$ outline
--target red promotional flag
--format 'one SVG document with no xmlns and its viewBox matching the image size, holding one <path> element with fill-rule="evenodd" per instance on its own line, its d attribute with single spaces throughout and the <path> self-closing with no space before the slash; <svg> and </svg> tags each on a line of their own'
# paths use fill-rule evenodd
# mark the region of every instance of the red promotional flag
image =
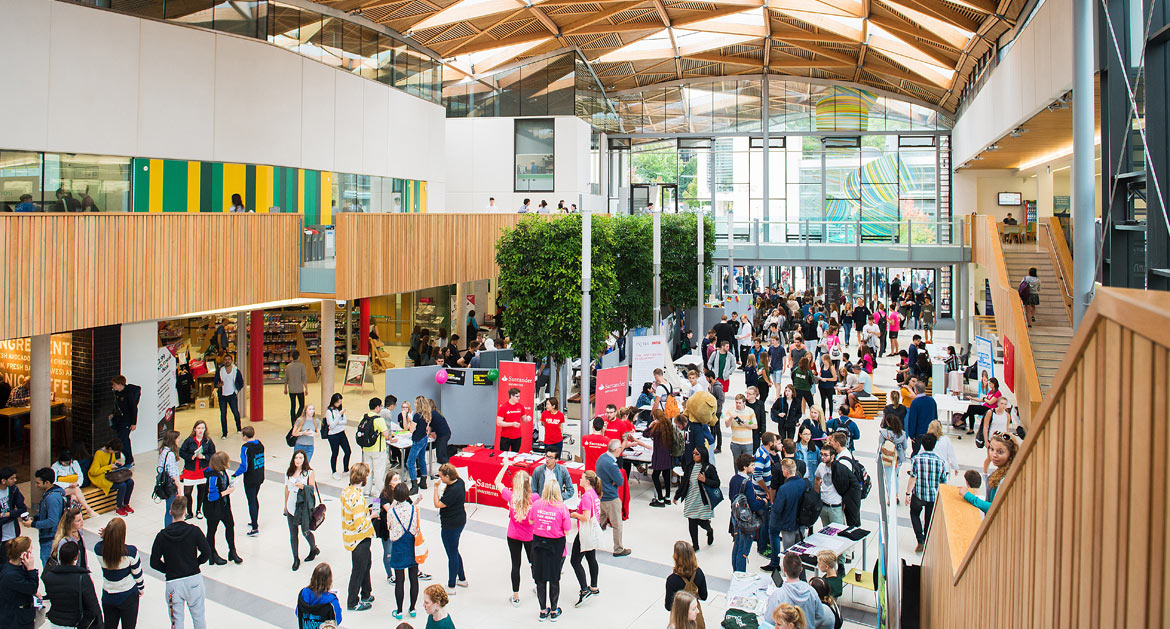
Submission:
<svg viewBox="0 0 1170 629">
<path fill-rule="evenodd" d="M 499 374 L 497 392 L 497 409 L 493 414 L 492 421 L 495 422 L 499 407 L 508 402 L 508 391 L 512 388 L 520 389 L 520 403 L 524 408 L 524 424 L 521 428 L 521 442 L 520 453 L 531 452 L 535 398 L 535 364 L 528 362 L 502 361 L 498 367 Z M 494 443 L 498 447 L 500 443 L 500 427 L 496 425 Z"/>
<path fill-rule="evenodd" d="M 599 369 L 596 373 L 596 387 L 594 416 L 603 416 L 606 405 L 612 404 L 619 408 L 625 406 L 627 398 L 628 376 L 628 367 L 624 366 L 611 367 L 613 368 Z"/>
<path fill-rule="evenodd" d="M 1004 350 L 1004 383 L 1010 391 L 1015 392 L 1014 355 L 1014 346 L 1010 340 L 1006 336 L 1003 338 Z"/>
</svg>

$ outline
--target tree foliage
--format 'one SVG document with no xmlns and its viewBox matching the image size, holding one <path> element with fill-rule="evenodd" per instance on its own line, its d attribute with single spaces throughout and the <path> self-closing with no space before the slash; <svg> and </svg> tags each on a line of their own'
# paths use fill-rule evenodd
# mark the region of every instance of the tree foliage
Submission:
<svg viewBox="0 0 1170 629">
<path fill-rule="evenodd" d="M 662 261 L 661 286 L 663 307 L 668 310 L 685 310 L 695 307 L 703 297 L 698 294 L 696 273 L 697 269 L 697 252 L 696 213 L 662 215 Z M 712 257 L 715 247 L 714 220 L 706 216 L 704 228 L 704 266 L 709 271 L 712 267 Z M 704 294 L 710 291 L 710 276 L 708 273 L 704 279 Z"/>
</svg>

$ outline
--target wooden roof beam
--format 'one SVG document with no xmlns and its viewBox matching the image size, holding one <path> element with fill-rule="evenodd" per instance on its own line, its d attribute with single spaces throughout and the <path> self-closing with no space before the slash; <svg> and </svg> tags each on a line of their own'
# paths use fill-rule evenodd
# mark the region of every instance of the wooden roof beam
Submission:
<svg viewBox="0 0 1170 629">
<path fill-rule="evenodd" d="M 898 0 L 902 3 L 911 8 L 915 9 L 970 32 L 977 32 L 982 25 L 981 21 L 970 18 L 956 10 L 949 7 L 943 2 L 936 0 Z"/>
<path fill-rule="evenodd" d="M 445 57 L 453 56 L 467 46 L 475 42 L 486 35 L 490 31 L 513 18 L 521 13 L 524 9 L 518 9 L 509 13 L 497 21 L 491 24 L 488 28 L 484 29 L 477 34 L 456 45 L 451 49 L 440 54 Z"/>
</svg>

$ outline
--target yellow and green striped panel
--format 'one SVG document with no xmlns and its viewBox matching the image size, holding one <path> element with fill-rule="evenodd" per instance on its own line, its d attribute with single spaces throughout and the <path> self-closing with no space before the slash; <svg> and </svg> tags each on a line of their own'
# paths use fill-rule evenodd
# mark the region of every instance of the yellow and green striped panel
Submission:
<svg viewBox="0 0 1170 629">
<path fill-rule="evenodd" d="M 816 129 L 820 131 L 867 131 L 870 109 L 877 101 L 876 95 L 860 89 L 832 85 L 816 103 Z"/>
</svg>

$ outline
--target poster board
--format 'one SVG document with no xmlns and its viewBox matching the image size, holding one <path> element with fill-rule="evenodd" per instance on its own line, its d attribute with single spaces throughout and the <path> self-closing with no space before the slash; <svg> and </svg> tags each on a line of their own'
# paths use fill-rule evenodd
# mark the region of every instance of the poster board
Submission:
<svg viewBox="0 0 1170 629">
<path fill-rule="evenodd" d="M 413 404 L 414 398 L 420 395 L 438 402 L 442 403 L 440 396 L 441 391 L 440 386 L 435 380 L 435 375 L 441 367 L 433 366 L 409 367 L 390 369 L 385 372 L 385 390 L 382 395 L 394 395 L 399 401 L 408 400 Z M 396 412 L 400 409 L 391 409 Z"/>
<path fill-rule="evenodd" d="M 438 386 L 441 396 L 435 398 L 452 431 L 452 442 L 456 444 L 479 444 L 490 445 L 496 432 L 495 424 L 497 395 L 495 383 L 488 380 L 486 370 L 475 370 L 464 368 L 447 368 L 448 382 Z M 462 377 L 464 384 L 455 384 Z"/>
<path fill-rule="evenodd" d="M 532 447 L 533 420 L 536 416 L 534 412 L 535 404 L 535 364 L 528 362 L 504 361 L 498 364 L 499 377 L 497 383 L 496 408 L 508 401 L 508 390 L 514 387 L 520 389 L 520 403 L 524 408 L 524 416 L 529 418 L 521 428 L 521 453 L 530 452 Z M 493 440 L 493 444 L 498 447 L 501 429 L 495 425 L 495 419 L 497 412 L 494 408 L 491 412 L 492 424 L 495 428 Z"/>
<path fill-rule="evenodd" d="M 825 302 L 833 312 L 839 307 L 841 296 L 841 269 L 824 269 Z"/>
<path fill-rule="evenodd" d="M 753 294 L 730 294 L 725 296 L 721 314 L 726 315 L 730 318 L 732 312 L 735 312 L 737 317 L 744 314 L 748 315 L 749 321 L 754 321 L 755 312 L 754 303 L 755 303 Z M 718 322 L 718 317 L 711 320 L 714 324 Z"/>
<path fill-rule="evenodd" d="M 157 420 L 158 439 L 161 444 L 166 432 L 174 429 L 174 408 L 178 406 L 178 401 L 176 379 L 176 358 L 169 347 L 159 347 L 157 354 L 156 380 L 157 394 L 156 416 Z"/>
<path fill-rule="evenodd" d="M 348 387 L 359 387 L 360 390 L 364 390 L 365 376 L 369 361 L 369 355 L 352 354 L 348 357 L 346 366 L 345 377 L 343 386 Z"/>
<path fill-rule="evenodd" d="M 594 398 L 594 407 L 593 416 L 604 416 L 605 405 L 612 404 L 619 408 L 625 406 L 627 397 L 629 368 L 622 366 L 599 369 L 596 373 L 596 390 Z"/>
<path fill-rule="evenodd" d="M 978 372 L 977 376 L 982 383 L 982 376 L 985 372 L 989 377 L 995 377 L 994 348 L 992 341 L 986 337 L 977 336 L 975 339 L 975 347 L 977 359 Z M 980 386 L 980 396 L 985 393 Z"/>
<path fill-rule="evenodd" d="M 629 381 L 635 389 L 640 389 L 645 382 L 653 382 L 653 369 L 665 367 L 664 354 L 666 350 L 666 340 L 660 335 L 646 335 L 629 338 L 631 362 Z"/>
</svg>

